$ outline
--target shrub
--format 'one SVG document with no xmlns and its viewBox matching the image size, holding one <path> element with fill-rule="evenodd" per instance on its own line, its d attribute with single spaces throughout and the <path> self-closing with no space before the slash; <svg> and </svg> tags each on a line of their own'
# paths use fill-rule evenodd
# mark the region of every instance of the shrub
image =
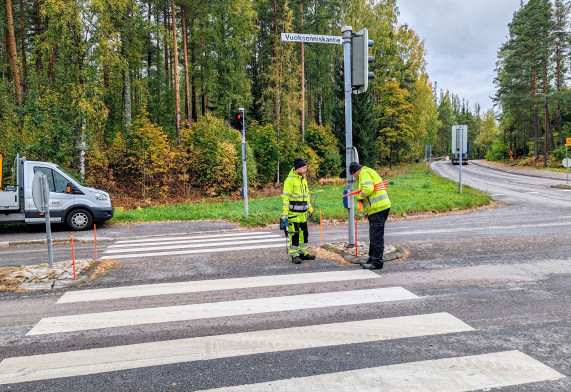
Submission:
<svg viewBox="0 0 571 392">
<path fill-rule="evenodd" d="M 305 140 L 308 146 L 321 158 L 316 176 L 319 177 L 337 177 L 342 170 L 341 165 L 341 156 L 337 147 L 337 140 L 332 131 L 329 127 L 320 126 L 314 123 L 306 128 Z"/>
<path fill-rule="evenodd" d="M 217 193 L 230 191 L 239 188 L 242 182 L 241 133 L 229 127 L 225 121 L 208 114 L 192 125 L 192 129 L 182 136 L 184 146 L 189 155 L 188 164 L 188 172 L 190 180 L 205 191 Z M 251 150 L 247 148 L 247 174 L 249 179 L 255 179 L 257 172 L 257 167 Z"/>
</svg>

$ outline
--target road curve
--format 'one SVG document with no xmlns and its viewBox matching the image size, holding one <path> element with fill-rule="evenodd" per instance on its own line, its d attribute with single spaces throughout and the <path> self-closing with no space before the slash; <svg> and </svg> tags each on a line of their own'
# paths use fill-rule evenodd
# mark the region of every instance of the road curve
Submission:
<svg viewBox="0 0 571 392">
<path fill-rule="evenodd" d="M 506 171 L 486 164 L 482 161 L 471 161 L 470 164 L 462 166 L 462 184 L 478 189 L 488 194 L 496 200 L 509 204 L 533 204 L 566 209 L 571 209 L 571 189 L 554 188 L 553 186 L 566 183 L 565 174 L 561 174 L 557 179 L 558 173 L 544 173 L 540 171 L 525 172 L 525 171 L 518 172 L 514 170 Z M 448 161 L 433 162 L 431 169 L 438 175 L 459 182 L 459 166 L 453 165 Z"/>
</svg>

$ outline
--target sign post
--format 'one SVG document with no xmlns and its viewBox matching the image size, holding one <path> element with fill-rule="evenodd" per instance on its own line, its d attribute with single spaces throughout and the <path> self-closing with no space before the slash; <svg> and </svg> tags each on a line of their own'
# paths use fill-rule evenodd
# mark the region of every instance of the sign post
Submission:
<svg viewBox="0 0 571 392">
<path fill-rule="evenodd" d="M 570 147 L 571 145 L 571 138 L 566 138 L 566 145 L 565 143 L 566 149 L 566 157 L 563 161 L 563 164 L 566 168 L 567 179 L 566 182 L 568 185 L 569 181 L 569 166 L 571 166 L 571 162 L 569 158 L 568 151 L 568 147 Z"/>
<path fill-rule="evenodd" d="M 462 166 L 463 154 L 467 154 L 467 143 L 468 129 L 467 125 L 453 125 L 452 128 L 452 154 L 458 154 L 459 162 L 459 193 L 462 193 Z"/>
<path fill-rule="evenodd" d="M 49 265 L 52 270 L 54 268 L 53 261 L 53 251 L 52 246 L 53 242 L 51 232 L 50 214 L 49 210 L 50 190 L 48 184 L 46 175 L 43 172 L 37 171 L 34 176 L 32 186 L 32 197 L 35 205 L 39 212 L 44 214 L 45 218 L 46 230 L 47 237 L 48 257 Z"/>
<path fill-rule="evenodd" d="M 242 116 L 242 131 L 241 129 L 242 137 L 242 154 L 243 166 L 242 164 L 243 172 L 243 195 L 245 203 L 245 216 L 247 219 L 249 214 L 248 211 L 248 200 L 247 177 L 247 153 L 246 146 L 245 131 L 245 127 L 244 108 L 239 108 L 239 112 Z"/>
<path fill-rule="evenodd" d="M 424 156 L 425 164 L 425 168 L 427 173 L 430 171 L 431 163 L 432 156 L 431 145 L 425 145 L 425 158 Z"/>
</svg>

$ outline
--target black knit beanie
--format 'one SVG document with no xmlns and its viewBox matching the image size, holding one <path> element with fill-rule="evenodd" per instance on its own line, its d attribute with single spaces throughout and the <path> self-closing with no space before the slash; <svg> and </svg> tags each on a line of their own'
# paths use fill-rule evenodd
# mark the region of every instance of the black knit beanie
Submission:
<svg viewBox="0 0 571 392">
<path fill-rule="evenodd" d="M 363 166 L 356 162 L 352 162 L 349 167 L 349 171 L 350 175 L 352 175 L 362 168 Z"/>
<path fill-rule="evenodd" d="M 301 158 L 295 158 L 294 161 L 294 168 L 297 169 L 301 167 L 307 166 L 307 163 Z"/>
</svg>

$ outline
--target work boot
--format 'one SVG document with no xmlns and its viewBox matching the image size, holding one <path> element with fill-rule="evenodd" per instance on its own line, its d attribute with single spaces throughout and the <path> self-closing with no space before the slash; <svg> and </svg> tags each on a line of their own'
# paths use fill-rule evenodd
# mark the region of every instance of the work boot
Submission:
<svg viewBox="0 0 571 392">
<path fill-rule="evenodd" d="M 307 254 L 303 254 L 299 256 L 301 260 L 315 260 L 316 256 L 314 255 Z"/>
<path fill-rule="evenodd" d="M 382 261 L 370 261 L 372 262 L 362 263 L 361 265 L 363 269 L 373 270 L 382 269 L 384 264 L 384 262 Z"/>
<path fill-rule="evenodd" d="M 302 263 L 302 259 L 298 256 L 294 256 L 296 257 L 292 257 L 292 263 L 296 264 L 300 264 Z"/>
</svg>

